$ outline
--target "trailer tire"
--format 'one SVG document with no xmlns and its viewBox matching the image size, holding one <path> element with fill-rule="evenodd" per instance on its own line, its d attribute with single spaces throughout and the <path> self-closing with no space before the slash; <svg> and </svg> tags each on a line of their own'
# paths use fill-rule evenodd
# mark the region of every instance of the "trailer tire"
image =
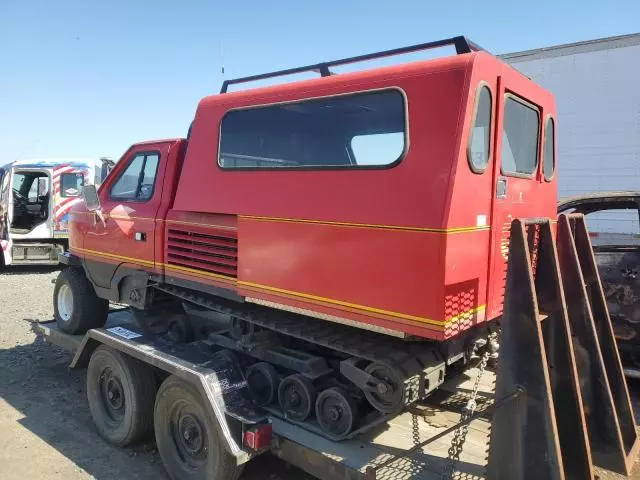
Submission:
<svg viewBox="0 0 640 480">
<path fill-rule="evenodd" d="M 87 372 L 87 397 L 93 419 L 100 436 L 113 445 L 126 446 L 151 437 L 153 425 L 153 417 L 152 412 L 157 388 L 153 371 L 142 362 L 103 345 L 95 350 L 90 359 Z"/>
<path fill-rule="evenodd" d="M 237 465 L 236 459 L 226 450 L 216 418 L 203 400 L 196 387 L 174 376 L 170 376 L 160 386 L 156 399 L 154 413 L 154 425 L 157 448 L 167 471 L 172 480 L 236 480 L 242 472 L 242 467 Z"/>
<path fill-rule="evenodd" d="M 82 270 L 78 268 L 64 268 L 59 274 L 55 284 L 53 300 L 54 308 L 54 316 L 58 326 L 63 332 L 71 334 L 83 334 L 89 329 L 102 327 L 106 322 L 108 314 L 109 302 L 97 296 L 93 287 Z"/>
</svg>

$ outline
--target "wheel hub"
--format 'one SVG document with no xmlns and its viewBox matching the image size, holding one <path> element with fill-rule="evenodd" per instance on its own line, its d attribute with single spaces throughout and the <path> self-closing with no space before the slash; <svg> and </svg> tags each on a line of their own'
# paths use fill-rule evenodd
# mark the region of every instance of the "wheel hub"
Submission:
<svg viewBox="0 0 640 480">
<path fill-rule="evenodd" d="M 334 422 L 339 420 L 341 416 L 341 412 L 339 408 L 340 407 L 335 406 L 330 408 L 328 413 L 330 420 L 334 421 Z"/>
<path fill-rule="evenodd" d="M 118 379 L 112 377 L 108 380 L 106 389 L 107 391 L 107 398 L 111 407 L 117 410 L 122 408 L 124 400 L 124 398 L 122 390 L 122 386 L 118 380 Z"/>
<path fill-rule="evenodd" d="M 390 388 L 390 387 L 386 381 L 382 381 L 378 383 L 377 388 L 378 391 L 381 395 L 385 395 L 389 392 Z"/>
<path fill-rule="evenodd" d="M 125 393 L 124 388 L 120 380 L 111 370 L 107 368 L 102 372 L 100 382 L 100 390 L 102 399 L 106 410 L 109 416 L 114 420 L 118 421 L 124 416 L 126 407 L 125 398 Z"/>
<path fill-rule="evenodd" d="M 299 393 L 296 391 L 291 391 L 289 397 L 289 404 L 292 406 L 299 406 L 301 402 L 301 398 Z"/>
<path fill-rule="evenodd" d="M 200 423 L 197 418 L 189 414 L 186 414 L 179 419 L 179 437 L 182 441 L 182 445 L 187 453 L 192 456 L 197 456 L 202 452 L 204 444 L 204 437 L 202 425 Z"/>
<path fill-rule="evenodd" d="M 73 293 L 70 286 L 67 284 L 63 284 L 58 291 L 57 298 L 57 304 L 58 314 L 61 320 L 65 322 L 69 321 L 72 315 L 73 311 Z"/>
</svg>

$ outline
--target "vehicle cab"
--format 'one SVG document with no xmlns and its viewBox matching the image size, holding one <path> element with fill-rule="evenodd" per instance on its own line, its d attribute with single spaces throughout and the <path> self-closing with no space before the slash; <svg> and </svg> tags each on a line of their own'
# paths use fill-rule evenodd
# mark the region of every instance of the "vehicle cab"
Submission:
<svg viewBox="0 0 640 480">
<path fill-rule="evenodd" d="M 226 82 L 222 92 L 200 100 L 188 139 L 138 143 L 129 149 L 99 193 L 101 212 L 74 212 L 75 231 L 71 244 L 72 253 L 82 258 L 89 277 L 102 296 L 116 301 L 121 296 L 123 280 L 141 270 L 157 281 L 398 336 L 446 340 L 501 315 L 511 219 L 555 216 L 557 196 L 555 172 L 555 101 L 550 93 L 491 54 L 466 46 L 453 56 L 333 75 L 329 68 L 358 61 L 348 59 Z M 227 85 L 307 71 L 325 71 L 319 78 L 229 92 Z"/>
</svg>

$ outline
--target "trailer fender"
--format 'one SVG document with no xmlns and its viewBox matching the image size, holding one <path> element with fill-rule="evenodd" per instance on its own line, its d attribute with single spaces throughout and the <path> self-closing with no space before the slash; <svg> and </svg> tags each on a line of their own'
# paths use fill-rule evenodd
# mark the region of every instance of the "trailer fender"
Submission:
<svg viewBox="0 0 640 480">
<path fill-rule="evenodd" d="M 195 386 L 206 403 L 210 405 L 220 428 L 220 435 L 224 440 L 227 451 L 235 457 L 239 465 L 245 463 L 253 457 L 254 453 L 243 449 L 242 438 L 246 428 L 267 421 L 266 412 L 255 406 L 248 395 L 246 383 L 235 358 L 231 352 L 203 344 L 197 349 L 193 345 L 175 346 L 164 346 L 131 329 L 129 323 L 126 328 L 120 326 L 90 330 L 85 335 L 70 365 L 71 369 L 86 367 L 93 351 L 100 345 L 106 345 L 125 354 L 135 358 L 156 369 L 179 377 Z"/>
</svg>

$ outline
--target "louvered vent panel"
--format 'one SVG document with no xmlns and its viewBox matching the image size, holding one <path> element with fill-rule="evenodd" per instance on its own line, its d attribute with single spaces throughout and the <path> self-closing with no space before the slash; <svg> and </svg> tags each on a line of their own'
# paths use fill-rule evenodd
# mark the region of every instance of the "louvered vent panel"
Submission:
<svg viewBox="0 0 640 480">
<path fill-rule="evenodd" d="M 207 234 L 180 229 L 168 229 L 167 246 L 167 254 L 168 264 L 237 278 L 237 237 L 235 232 L 226 230 L 212 231 Z"/>
</svg>

